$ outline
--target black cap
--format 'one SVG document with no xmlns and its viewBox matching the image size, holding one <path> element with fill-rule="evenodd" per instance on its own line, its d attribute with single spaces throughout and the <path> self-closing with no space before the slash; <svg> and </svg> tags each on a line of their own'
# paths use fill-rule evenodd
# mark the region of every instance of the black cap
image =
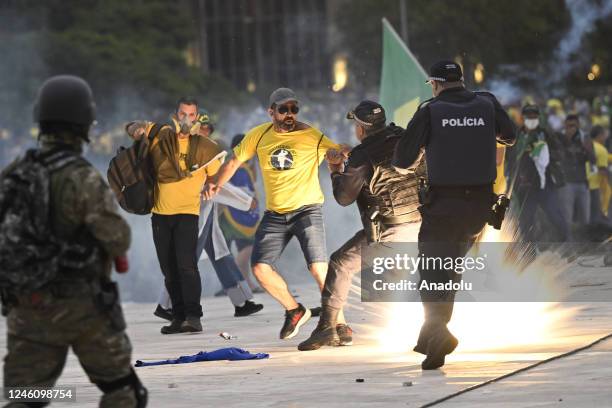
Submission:
<svg viewBox="0 0 612 408">
<path fill-rule="evenodd" d="M 384 125 L 386 121 L 385 110 L 380 104 L 369 100 L 364 100 L 357 105 L 354 109 L 348 112 L 346 118 L 355 120 L 358 123 L 363 126 L 368 127 Z"/>
<path fill-rule="evenodd" d="M 436 81 L 443 82 L 455 82 L 463 80 L 463 75 L 462 70 L 460 65 L 453 61 L 449 60 L 442 60 L 432 65 L 429 71 L 429 76 L 426 82 Z"/>
<path fill-rule="evenodd" d="M 521 113 L 524 115 L 529 113 L 538 114 L 539 116 L 540 112 L 539 108 L 537 105 L 533 104 L 527 104 L 522 108 Z"/>
<path fill-rule="evenodd" d="M 295 101 L 293 102 L 300 103 L 295 93 L 292 89 L 288 88 L 279 88 L 272 92 L 269 98 L 269 105 L 270 107 L 274 105 L 280 105 L 290 101 Z"/>
</svg>

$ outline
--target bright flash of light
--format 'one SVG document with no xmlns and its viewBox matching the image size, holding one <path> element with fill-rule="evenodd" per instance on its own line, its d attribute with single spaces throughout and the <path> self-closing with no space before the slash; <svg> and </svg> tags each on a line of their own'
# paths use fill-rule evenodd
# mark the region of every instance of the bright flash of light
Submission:
<svg viewBox="0 0 612 408">
<path fill-rule="evenodd" d="M 332 89 L 334 92 L 338 92 L 342 90 L 346 86 L 348 78 L 347 66 L 347 62 L 346 58 L 342 57 L 337 57 L 334 63 L 334 77 L 335 83 L 333 84 Z"/>
<path fill-rule="evenodd" d="M 483 64 L 479 63 L 475 66 L 474 73 L 474 79 L 477 84 L 483 83 L 484 79 L 484 68 Z"/>
<path fill-rule="evenodd" d="M 592 72 L 589 72 L 587 76 L 587 78 L 589 81 L 593 81 L 596 77 Z"/>
<path fill-rule="evenodd" d="M 600 73 L 601 73 L 601 69 L 599 65 L 597 64 L 593 64 L 591 68 L 591 72 L 595 77 L 599 77 Z"/>
<path fill-rule="evenodd" d="M 578 308 L 561 307 L 555 300 L 563 296 L 563 291 L 555 284 L 556 278 L 568 265 L 556 254 L 543 253 L 526 266 L 521 267 L 516 263 L 503 258 L 504 251 L 495 251 L 500 252 L 498 260 L 494 256 L 487 261 L 494 273 L 494 279 L 498 290 L 502 290 L 505 295 L 517 296 L 523 299 L 545 299 L 551 301 L 541 302 L 493 302 L 489 294 L 472 293 L 473 301 L 455 303 L 453 317 L 448 327 L 460 341 L 457 351 L 471 352 L 482 351 L 507 351 L 524 346 L 534 347 L 555 343 L 557 335 L 571 318 L 578 312 Z M 386 326 L 376 333 L 379 348 L 384 352 L 408 352 L 416 342 L 423 319 L 423 308 L 419 302 L 386 304 L 384 312 L 380 311 L 386 318 Z M 508 219 L 503 232 L 487 227 L 481 241 L 492 242 L 507 248 L 510 244 L 503 242 L 512 240 L 508 231 L 516 231 L 516 222 Z M 477 244 L 471 252 L 478 254 L 481 249 Z"/>
</svg>

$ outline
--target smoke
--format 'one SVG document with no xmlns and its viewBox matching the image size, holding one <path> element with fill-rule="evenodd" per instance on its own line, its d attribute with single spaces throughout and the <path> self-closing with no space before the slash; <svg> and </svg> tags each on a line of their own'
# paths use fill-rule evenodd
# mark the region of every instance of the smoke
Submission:
<svg viewBox="0 0 612 408">
<path fill-rule="evenodd" d="M 593 30 L 597 21 L 606 18 L 612 14 L 612 0 L 605 0 L 598 4 L 591 1 L 575 0 L 567 0 L 566 5 L 571 14 L 572 20 L 571 26 L 569 30 L 560 42 L 554 54 L 554 63 L 551 64 L 552 82 L 557 82 L 563 79 L 584 57 L 577 52 L 581 46 L 583 37 Z"/>
<path fill-rule="evenodd" d="M 594 29 L 596 22 L 612 15 L 612 0 L 605 0 L 600 3 L 586 0 L 567 0 L 566 5 L 571 15 L 571 26 L 567 32 L 560 41 L 558 47 L 554 50 L 552 58 L 541 66 L 539 70 L 528 71 L 523 67 L 513 64 L 502 65 L 498 69 L 498 74 L 487 82 L 488 87 L 499 99 L 502 104 L 506 105 L 520 103 L 522 98 L 531 91 L 545 95 L 557 96 L 562 93 L 565 87 L 563 81 L 576 67 L 588 60 L 590 55 L 579 52 L 584 37 Z M 524 83 L 534 84 L 533 89 L 526 89 Z"/>
<path fill-rule="evenodd" d="M 558 47 L 555 51 L 555 66 L 560 69 L 552 71 L 556 73 L 556 79 L 561 79 L 570 71 L 573 66 L 571 59 L 578 50 L 585 35 L 591 32 L 595 27 L 595 23 L 599 20 L 606 18 L 612 13 L 612 0 L 604 0 L 600 5 L 590 1 L 567 0 L 566 4 L 572 16 L 572 24 L 569 30 L 561 40 Z"/>
</svg>

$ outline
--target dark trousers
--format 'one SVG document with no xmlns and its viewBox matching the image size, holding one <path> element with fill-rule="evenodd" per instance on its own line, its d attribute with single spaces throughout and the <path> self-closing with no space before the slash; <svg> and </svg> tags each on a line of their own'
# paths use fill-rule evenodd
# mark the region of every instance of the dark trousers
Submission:
<svg viewBox="0 0 612 408">
<path fill-rule="evenodd" d="M 153 237 L 160 266 L 165 278 L 165 285 L 172 302 L 173 318 L 183 320 L 187 317 L 202 317 L 202 310 L 200 302 L 202 288 L 199 271 L 197 265 L 196 250 L 198 235 L 198 216 L 189 214 L 166 215 L 152 214 Z"/>
<path fill-rule="evenodd" d="M 520 200 L 519 229 L 523 240 L 527 242 L 535 242 L 538 240 L 535 234 L 534 223 L 538 207 L 542 209 L 555 229 L 560 242 L 565 242 L 569 240 L 570 236 L 570 226 L 564 216 L 562 210 L 558 193 L 558 188 L 548 185 L 544 189 L 532 188 L 517 191 Z"/>
<path fill-rule="evenodd" d="M 458 258 L 465 256 L 484 228 L 487 223 L 492 202 L 492 193 L 484 191 L 470 192 L 463 195 L 456 192 L 447 195 L 441 192 L 436 192 L 432 202 L 420 207 L 422 221 L 419 233 L 419 257 L 439 258 L 443 259 L 447 257 Z M 424 307 L 425 319 L 418 338 L 416 350 L 423 353 L 427 350 L 428 341 L 434 336 L 447 334 L 448 330 L 446 326 L 452 316 L 455 295 L 455 291 L 435 291 L 421 290 L 420 295 Z M 420 268 L 420 279 L 429 282 L 447 282 L 451 280 L 456 282 L 460 279 L 460 275 L 454 272 L 436 268 L 435 262 L 431 262 L 430 269 Z"/>
<path fill-rule="evenodd" d="M 362 267 L 362 247 L 368 244 L 366 235 L 364 230 L 360 230 L 350 239 L 331 255 L 327 274 L 324 287 L 322 293 L 322 305 L 338 309 L 342 309 L 347 300 L 352 283 L 353 274 L 360 272 Z M 390 226 L 384 229 L 381 234 L 380 242 L 415 242 L 418 232 L 419 222 Z"/>
</svg>

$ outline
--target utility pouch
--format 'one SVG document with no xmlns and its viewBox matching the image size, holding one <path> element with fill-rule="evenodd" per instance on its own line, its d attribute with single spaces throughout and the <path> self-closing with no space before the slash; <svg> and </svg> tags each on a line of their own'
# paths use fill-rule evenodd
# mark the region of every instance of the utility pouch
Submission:
<svg viewBox="0 0 612 408">
<path fill-rule="evenodd" d="M 368 210 L 366 223 L 365 224 L 365 228 L 366 238 L 369 245 L 375 243 L 379 242 L 381 233 L 381 223 L 379 219 L 379 212 L 378 208 L 372 208 Z"/>
<path fill-rule="evenodd" d="M 120 304 L 118 287 L 116 283 L 112 281 L 101 281 L 95 293 L 95 303 L 98 310 L 107 315 L 110 319 L 112 327 L 117 331 L 125 330 L 126 324 Z"/>
<path fill-rule="evenodd" d="M 418 191 L 418 195 L 419 203 L 422 205 L 430 204 L 433 200 L 433 194 L 427 181 L 425 178 L 419 178 Z"/>
</svg>

